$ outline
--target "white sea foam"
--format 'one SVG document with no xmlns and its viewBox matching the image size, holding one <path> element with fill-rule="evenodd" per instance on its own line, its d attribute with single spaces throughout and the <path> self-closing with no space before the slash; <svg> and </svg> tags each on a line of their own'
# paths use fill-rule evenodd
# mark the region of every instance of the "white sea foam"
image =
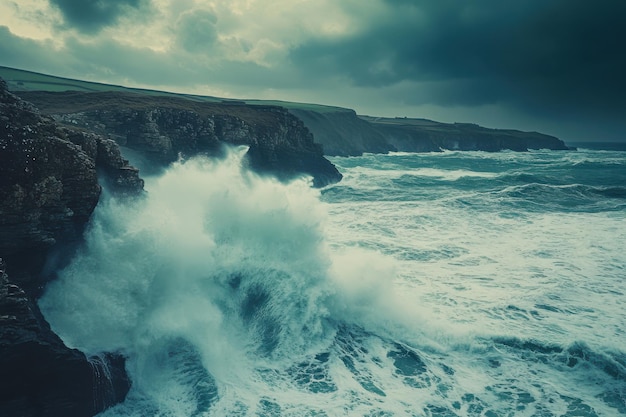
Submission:
<svg viewBox="0 0 626 417">
<path fill-rule="evenodd" d="M 176 164 L 163 175 L 146 182 L 147 196 L 131 204 L 109 199 L 100 203 L 87 235 L 87 243 L 70 266 L 61 272 L 60 279 L 50 285 L 40 303 L 43 313 L 67 344 L 91 354 L 113 350 L 127 355 L 133 390 L 126 412 L 147 401 L 154 408 L 186 416 L 197 404 L 192 388 L 197 378 L 219 392 L 220 408 L 233 409 L 242 401 L 247 407 L 258 402 L 261 381 L 256 373 L 258 365 L 288 362 L 327 348 L 333 341 L 340 321 L 364 327 L 379 322 L 381 317 L 401 317 L 392 285 L 394 269 L 390 260 L 376 252 L 350 249 L 330 250 L 323 232 L 327 206 L 319 201 L 319 193 L 305 180 L 284 184 L 252 175 L 241 168 L 242 149 L 220 162 L 199 158 Z M 179 369 L 194 360 L 209 372 L 201 378 L 196 370 L 187 374 Z"/>
<path fill-rule="evenodd" d="M 550 166 L 548 152 L 517 154 L 449 153 L 422 155 L 365 156 L 362 160 L 335 158 L 345 174 L 343 183 L 325 188 L 322 195 L 305 180 L 284 184 L 243 171 L 241 148 L 220 162 L 198 158 L 180 163 L 146 183 L 147 197 L 130 205 L 111 199 L 101 201 L 88 232 L 86 246 L 47 291 L 40 304 L 47 319 L 68 344 L 90 353 L 117 351 L 125 353 L 133 387 L 126 402 L 104 413 L 108 416 L 174 416 L 433 415 L 609 415 L 618 411 L 626 385 L 622 340 L 625 321 L 622 282 L 626 236 L 624 211 L 570 212 L 536 209 L 542 204 L 524 195 L 514 197 L 523 203 L 510 204 L 505 183 L 493 186 L 492 179 L 514 178 L 521 165 Z M 417 173 L 439 182 L 431 190 L 389 181 Z M 486 181 L 477 189 L 450 186 L 460 178 Z M 419 167 L 437 160 L 441 168 Z M 484 172 L 470 169 L 480 159 Z M 573 187 L 557 185 L 553 188 L 568 191 Z"/>
</svg>

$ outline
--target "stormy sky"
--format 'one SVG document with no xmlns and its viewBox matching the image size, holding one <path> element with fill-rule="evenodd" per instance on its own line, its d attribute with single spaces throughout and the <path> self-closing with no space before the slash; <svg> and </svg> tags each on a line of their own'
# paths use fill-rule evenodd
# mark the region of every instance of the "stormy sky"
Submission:
<svg viewBox="0 0 626 417">
<path fill-rule="evenodd" d="M 626 141 L 626 0 L 615 0 L 371 0 L 0 0 L 0 65 L 87 80 L 224 97 L 277 99 L 328 104 L 354 108 L 358 113 L 367 115 L 422 117 L 447 122 L 472 122 L 492 127 L 542 131 L 568 141 Z"/>
</svg>

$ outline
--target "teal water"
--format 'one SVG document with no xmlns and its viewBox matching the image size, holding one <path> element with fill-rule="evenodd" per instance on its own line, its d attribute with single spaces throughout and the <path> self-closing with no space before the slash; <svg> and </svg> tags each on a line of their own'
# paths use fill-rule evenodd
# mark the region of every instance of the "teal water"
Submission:
<svg viewBox="0 0 626 417">
<path fill-rule="evenodd" d="M 285 185 L 243 171 L 240 148 L 222 162 L 196 159 L 177 164 L 161 176 L 147 179 L 148 198 L 130 205 L 108 199 L 99 205 L 83 250 L 41 299 L 42 312 L 68 344 L 91 354 L 116 350 L 126 355 L 133 387 L 126 402 L 106 412 L 104 416 L 545 416 L 626 416 L 626 243 L 626 151 L 581 148 L 577 151 L 512 153 L 455 152 L 376 155 L 331 159 L 345 176 L 341 183 L 313 191 L 305 179 Z"/>
</svg>

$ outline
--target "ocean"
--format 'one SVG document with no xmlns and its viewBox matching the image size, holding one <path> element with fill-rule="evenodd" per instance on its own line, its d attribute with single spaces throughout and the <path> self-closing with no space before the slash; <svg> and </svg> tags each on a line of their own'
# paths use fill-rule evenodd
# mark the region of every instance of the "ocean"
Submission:
<svg viewBox="0 0 626 417">
<path fill-rule="evenodd" d="M 85 246 L 46 291 L 39 304 L 52 327 L 68 345 L 93 355 L 114 351 L 127 355 L 127 370 L 133 384 L 126 401 L 104 412 L 100 416 L 483 416 L 626 416 L 626 148 L 579 144 L 578 151 L 396 153 L 331 159 L 345 177 L 341 182 L 316 191 L 305 178 L 285 184 L 249 173 L 242 162 L 245 148 L 234 149 L 221 161 L 199 158 L 178 162 L 161 174 L 146 178 L 146 197 L 132 202 L 102 197 L 87 232 Z"/>
</svg>

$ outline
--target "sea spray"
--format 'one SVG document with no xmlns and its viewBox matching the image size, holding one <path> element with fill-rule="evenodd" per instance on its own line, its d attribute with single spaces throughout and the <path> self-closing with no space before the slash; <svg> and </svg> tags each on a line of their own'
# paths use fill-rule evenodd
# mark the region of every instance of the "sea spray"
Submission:
<svg viewBox="0 0 626 417">
<path fill-rule="evenodd" d="M 133 385 L 126 402 L 106 412 L 106 416 L 462 416 L 598 416 L 626 414 L 623 294 L 624 236 L 624 205 L 620 193 L 595 193 L 624 179 L 623 156 L 612 155 L 614 168 L 602 164 L 607 155 L 554 153 L 462 153 L 367 155 L 361 158 L 336 158 L 345 180 L 318 192 L 305 180 L 284 184 L 252 174 L 241 167 L 244 150 L 238 149 L 221 162 L 199 158 L 181 162 L 146 182 L 147 196 L 131 205 L 107 198 L 100 203 L 89 230 L 86 245 L 42 299 L 43 312 L 66 342 L 89 353 L 116 351 L 124 353 Z M 593 166 L 575 163 L 582 159 L 595 161 Z M 580 193 L 578 184 L 591 192 Z"/>
<path fill-rule="evenodd" d="M 100 202 L 88 231 L 85 246 L 57 280 L 49 286 L 39 304 L 47 319 L 67 344 L 89 353 L 119 352 L 127 356 L 135 402 L 147 401 L 157 409 L 189 416 L 192 410 L 207 411 L 217 398 L 228 404 L 228 393 L 238 386 L 237 392 L 254 391 L 254 369 L 261 363 L 304 357 L 309 353 L 323 351 L 334 341 L 338 322 L 350 318 L 367 322 L 361 314 L 381 315 L 377 302 L 390 308 L 392 267 L 381 255 L 361 253 L 348 260 L 345 253 L 334 259 L 324 237 L 325 205 L 319 201 L 319 194 L 306 179 L 284 184 L 272 179 L 259 177 L 242 168 L 243 149 L 230 152 L 224 161 L 196 158 L 176 163 L 162 175 L 146 181 L 147 196 L 130 203 L 108 198 Z M 237 400 L 231 399 L 231 406 L 237 408 Z"/>
</svg>

